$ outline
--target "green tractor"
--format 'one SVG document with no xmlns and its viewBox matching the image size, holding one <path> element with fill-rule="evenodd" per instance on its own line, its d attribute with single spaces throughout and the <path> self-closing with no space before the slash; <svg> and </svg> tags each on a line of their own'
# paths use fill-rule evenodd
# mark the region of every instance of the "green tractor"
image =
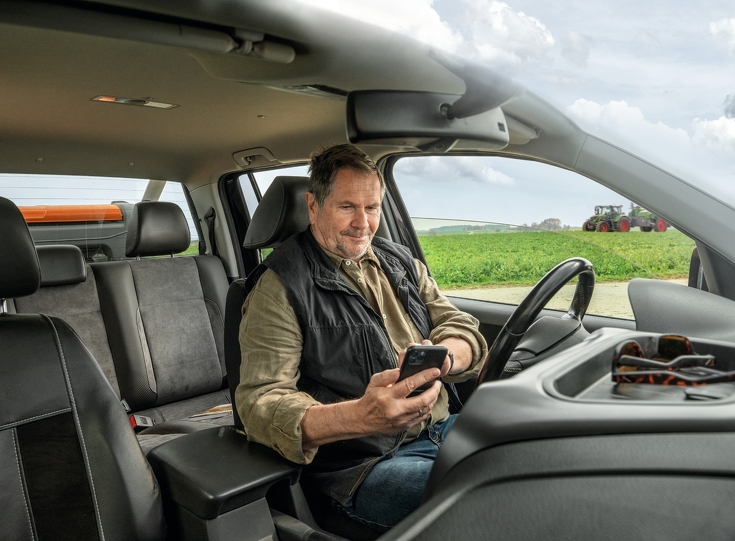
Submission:
<svg viewBox="0 0 735 541">
<path fill-rule="evenodd" d="M 661 218 L 639 206 L 634 206 L 631 202 L 631 209 L 629 214 L 630 226 L 633 227 L 639 227 L 641 231 L 646 232 L 654 231 L 659 232 L 665 232 L 668 227 L 667 223 Z"/>
<path fill-rule="evenodd" d="M 582 229 L 586 231 L 609 232 L 613 231 L 626 232 L 630 231 L 631 227 L 639 227 L 641 231 L 646 232 L 654 231 L 659 232 L 663 232 L 667 230 L 668 225 L 664 220 L 639 206 L 634 206 L 631 202 L 631 209 L 629 215 L 626 216 L 622 211 L 622 205 L 610 205 L 596 206 L 594 215 L 584 222 Z"/>
<path fill-rule="evenodd" d="M 609 232 L 614 231 L 629 232 L 631 225 L 630 219 L 622 213 L 622 205 L 604 205 L 595 207 L 595 214 L 583 223 L 583 231 L 588 231 Z"/>
</svg>

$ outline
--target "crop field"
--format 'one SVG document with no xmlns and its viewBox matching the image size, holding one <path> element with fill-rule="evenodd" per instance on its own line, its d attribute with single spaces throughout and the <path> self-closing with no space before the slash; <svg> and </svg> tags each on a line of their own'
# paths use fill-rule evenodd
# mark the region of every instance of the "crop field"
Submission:
<svg viewBox="0 0 735 541">
<path fill-rule="evenodd" d="M 679 231 L 671 229 L 663 233 L 632 231 L 628 233 L 594 233 L 578 230 L 554 232 L 549 231 L 492 233 L 466 233 L 418 237 L 433 276 L 441 289 L 507 285 L 532 285 L 558 263 L 570 257 L 581 256 L 591 261 L 594 265 L 598 282 L 626 281 L 638 277 L 673 279 L 687 277 L 694 242 Z"/>
</svg>

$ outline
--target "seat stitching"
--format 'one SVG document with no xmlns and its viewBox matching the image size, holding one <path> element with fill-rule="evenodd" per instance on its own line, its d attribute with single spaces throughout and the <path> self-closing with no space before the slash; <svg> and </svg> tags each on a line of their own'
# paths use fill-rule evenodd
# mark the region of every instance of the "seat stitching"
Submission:
<svg viewBox="0 0 735 541">
<path fill-rule="evenodd" d="M 93 478 L 89 462 L 89 458 L 84 437 L 79 419 L 75 400 L 63 349 L 60 340 L 57 329 L 52 320 L 47 315 L 42 315 L 48 322 L 53 330 L 61 361 L 62 367 L 67 385 L 67 390 L 71 405 L 71 409 L 80 440 L 84 458 L 94 504 L 95 513 L 97 520 L 101 541 L 105 541 L 105 537 L 101 517 L 99 511 L 99 507 Z"/>
<path fill-rule="evenodd" d="M 28 422 L 40 419 L 71 411 L 71 408 L 64 408 L 55 411 L 15 421 L 0 426 L 0 430 L 5 429 L 10 427 L 14 427 Z"/>
<path fill-rule="evenodd" d="M 30 512 L 28 505 L 28 496 L 21 469 L 21 459 L 19 455 L 16 437 L 17 437 L 16 430 L 12 429 L 12 435 L 18 471 L 18 475 L 23 493 L 23 499 L 32 539 L 36 539 L 33 523 L 31 519 Z"/>
</svg>

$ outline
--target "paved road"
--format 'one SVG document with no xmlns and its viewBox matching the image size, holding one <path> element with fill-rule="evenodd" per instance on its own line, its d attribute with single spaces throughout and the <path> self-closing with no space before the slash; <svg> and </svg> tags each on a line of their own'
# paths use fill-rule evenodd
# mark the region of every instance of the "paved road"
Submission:
<svg viewBox="0 0 735 541">
<path fill-rule="evenodd" d="M 634 319 L 627 293 L 627 282 L 617 282 L 615 283 L 600 283 L 596 284 L 592 300 L 588 313 L 628 319 Z M 513 304 L 519 304 L 533 287 L 493 287 L 491 288 L 478 288 L 446 291 L 445 295 Z M 567 285 L 550 301 L 549 308 L 567 311 L 573 296 L 575 285 Z M 672 282 L 681 284 L 686 287 L 687 279 L 681 280 L 672 280 Z"/>
</svg>

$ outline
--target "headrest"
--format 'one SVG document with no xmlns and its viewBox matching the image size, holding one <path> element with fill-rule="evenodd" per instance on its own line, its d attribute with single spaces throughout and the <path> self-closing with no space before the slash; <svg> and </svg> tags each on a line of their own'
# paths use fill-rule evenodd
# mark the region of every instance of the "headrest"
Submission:
<svg viewBox="0 0 735 541">
<path fill-rule="evenodd" d="M 308 188 L 308 177 L 281 176 L 274 179 L 256 209 L 246 233 L 243 247 L 252 249 L 273 247 L 277 246 L 293 235 L 306 229 L 310 222 L 305 200 L 305 194 Z"/>
<path fill-rule="evenodd" d="M 38 289 L 40 282 L 40 270 L 35 248 L 27 225 L 21 213 L 14 203 L 7 199 L 0 197 L 0 230 L 3 234 L 2 253 L 0 260 L 0 299 L 5 299 L 30 295 Z"/>
<path fill-rule="evenodd" d="M 186 250 L 190 245 L 191 240 L 189 228 L 184 213 L 178 205 L 168 202 L 146 202 L 135 203 L 128 227 L 126 242 L 126 253 L 127 257 L 169 255 L 179 253 Z"/>
<path fill-rule="evenodd" d="M 46 287 L 76 284 L 86 281 L 87 273 L 87 268 L 84 256 L 79 248 L 73 245 L 49 245 L 36 247 L 41 273 L 41 287 Z"/>
</svg>

